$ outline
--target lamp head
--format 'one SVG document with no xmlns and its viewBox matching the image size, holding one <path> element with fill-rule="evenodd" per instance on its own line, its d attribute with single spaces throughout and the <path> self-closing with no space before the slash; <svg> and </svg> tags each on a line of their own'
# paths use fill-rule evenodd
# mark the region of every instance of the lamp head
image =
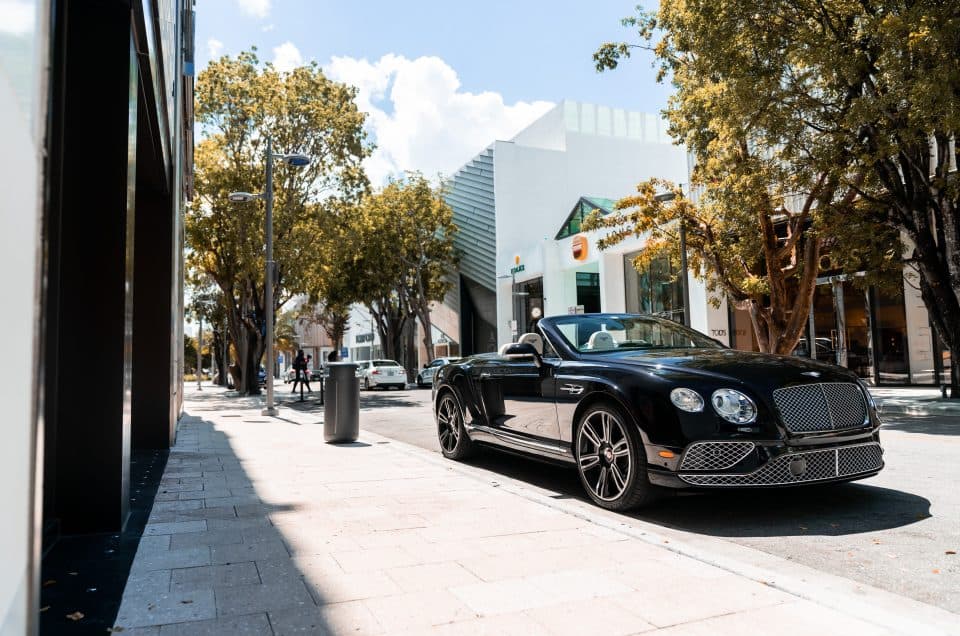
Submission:
<svg viewBox="0 0 960 636">
<path fill-rule="evenodd" d="M 232 192 L 228 195 L 228 199 L 232 202 L 247 202 L 252 201 L 260 197 L 257 195 L 246 192 Z"/>
<path fill-rule="evenodd" d="M 307 166 L 312 162 L 312 158 L 308 155 L 300 154 L 288 154 L 281 157 L 283 162 L 292 167 L 303 167 Z"/>
</svg>

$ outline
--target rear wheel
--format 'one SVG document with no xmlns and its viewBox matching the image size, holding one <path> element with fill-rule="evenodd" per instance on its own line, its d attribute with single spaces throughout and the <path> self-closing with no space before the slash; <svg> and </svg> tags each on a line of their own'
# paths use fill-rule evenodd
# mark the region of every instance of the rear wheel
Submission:
<svg viewBox="0 0 960 636">
<path fill-rule="evenodd" d="M 438 436 L 442 454 L 448 458 L 458 460 L 468 457 L 473 451 L 473 443 L 469 438 L 464 427 L 462 413 L 456 396 L 452 392 L 448 391 L 441 396 L 437 406 L 436 416 Z"/>
<path fill-rule="evenodd" d="M 647 478 L 645 458 L 639 432 L 618 408 L 608 404 L 599 403 L 588 408 L 578 422 L 575 435 L 575 452 L 579 476 L 587 493 L 596 504 L 609 510 L 622 511 L 648 503 L 654 499 L 655 490 Z"/>
<path fill-rule="evenodd" d="M 367 378 L 364 378 L 364 389 L 368 391 L 371 390 L 371 386 L 370 382 L 369 377 L 365 377 Z"/>
<path fill-rule="evenodd" d="M 418 374 L 416 379 L 416 383 L 418 388 L 423 388 L 427 385 L 423 382 L 422 376 Z"/>
</svg>

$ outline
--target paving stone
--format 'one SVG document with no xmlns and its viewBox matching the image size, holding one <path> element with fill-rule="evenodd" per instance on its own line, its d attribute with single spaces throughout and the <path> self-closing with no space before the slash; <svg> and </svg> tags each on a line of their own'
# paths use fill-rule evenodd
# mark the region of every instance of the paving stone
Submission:
<svg viewBox="0 0 960 636">
<path fill-rule="evenodd" d="M 170 541 L 170 549 L 179 549 L 193 547 L 234 544 L 240 544 L 243 540 L 243 535 L 241 529 L 210 530 L 206 532 L 190 533 L 174 535 Z"/>
<path fill-rule="evenodd" d="M 154 502 L 153 511 L 160 512 L 169 512 L 174 511 L 178 512 L 198 509 L 203 507 L 203 503 L 202 500 L 193 500 L 181 501 L 168 501 Z"/>
<path fill-rule="evenodd" d="M 171 546 L 171 535 L 146 535 L 141 537 L 137 549 L 137 554 L 143 553 L 144 554 L 158 552 L 163 552 L 169 550 Z"/>
<path fill-rule="evenodd" d="M 209 489 L 188 491 L 179 493 L 177 498 L 180 500 L 192 500 L 199 499 L 206 500 L 231 496 L 231 491 L 224 487 L 220 488 L 213 488 Z"/>
<path fill-rule="evenodd" d="M 250 544 L 224 545 L 212 546 L 211 551 L 212 564 L 219 564 L 266 560 L 284 558 L 289 558 L 289 552 L 282 541 L 266 541 Z"/>
<path fill-rule="evenodd" d="M 355 572 L 369 570 L 377 570 L 414 565 L 418 563 L 416 557 L 409 552 L 402 548 L 382 548 L 367 550 L 341 551 L 331 553 L 334 558 L 346 572 Z"/>
<path fill-rule="evenodd" d="M 222 616 L 289 609 L 295 609 L 316 606 L 303 581 L 299 579 L 277 583 L 246 585 L 217 589 L 216 598 L 218 615 Z"/>
<path fill-rule="evenodd" d="M 124 595 L 116 620 L 114 625 L 126 628 L 211 619 L 216 617 L 216 608 L 213 590 L 195 590 L 178 593 L 135 595 Z"/>
<path fill-rule="evenodd" d="M 242 616 L 222 618 L 212 620 L 166 625 L 162 626 L 160 630 L 160 636 L 257 636 L 268 635 L 272 633 L 269 621 L 265 613 L 260 613 Z"/>
<path fill-rule="evenodd" d="M 210 547 L 198 547 L 179 550 L 171 550 L 160 553 L 150 553 L 143 555 L 137 555 L 131 568 L 131 573 L 140 573 L 155 570 L 165 570 L 206 565 L 210 565 Z"/>
<path fill-rule="evenodd" d="M 270 611 L 269 616 L 275 636 L 307 635 L 327 635 L 354 634 L 361 636 L 385 633 L 383 629 L 362 600 L 323 606 L 319 608 L 307 608 L 298 610 Z"/>
<path fill-rule="evenodd" d="M 398 584 L 385 573 L 381 571 L 374 571 L 323 577 L 306 577 L 307 586 L 312 594 L 317 605 L 333 604 L 348 601 L 395 595 L 399 594 L 404 591 Z"/>
<path fill-rule="evenodd" d="M 138 574 L 131 574 L 127 579 L 123 594 L 140 595 L 144 596 L 153 594 L 158 595 L 170 592 L 171 570 L 155 570 L 157 571 L 146 572 Z"/>
<path fill-rule="evenodd" d="M 211 518 L 206 520 L 207 528 L 211 530 L 230 529 L 241 528 L 239 529 L 256 528 L 267 528 L 272 527 L 269 519 L 265 518 L 240 518 L 235 516 L 230 518 Z"/>
<path fill-rule="evenodd" d="M 387 575 L 400 586 L 404 592 L 412 592 L 426 590 L 436 590 L 477 583 L 482 581 L 459 564 L 453 562 L 416 565 L 400 568 L 393 568 L 386 571 Z"/>
<path fill-rule="evenodd" d="M 412 627 L 424 627 L 477 618 L 478 614 L 450 592 L 444 591 L 423 591 L 414 593 L 367 599 L 364 603 L 388 634 Z"/>
<path fill-rule="evenodd" d="M 181 533 L 190 533 L 207 531 L 207 522 L 204 520 L 197 521 L 178 522 L 166 523 L 150 523 L 145 526 L 144 533 L 145 536 Z"/>
<path fill-rule="evenodd" d="M 223 587 L 231 587 L 241 585 L 250 585 L 260 583 L 260 578 L 254 562 L 223 565 L 205 566 L 172 570 L 170 574 L 170 589 L 178 591 L 206 588 Z"/>
<path fill-rule="evenodd" d="M 567 602 L 537 609 L 528 610 L 523 613 L 548 630 L 550 634 L 576 636 L 587 634 L 602 634 L 611 636 L 633 634 L 656 628 L 638 616 L 626 610 L 609 599 L 592 599 L 584 601 Z"/>
</svg>

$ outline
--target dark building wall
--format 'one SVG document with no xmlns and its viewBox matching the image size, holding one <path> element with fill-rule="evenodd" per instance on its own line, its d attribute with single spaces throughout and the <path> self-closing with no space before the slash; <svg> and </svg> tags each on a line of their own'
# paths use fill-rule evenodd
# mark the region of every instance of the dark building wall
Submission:
<svg viewBox="0 0 960 636">
<path fill-rule="evenodd" d="M 183 100 L 192 100 L 192 85 L 181 76 L 179 18 L 184 2 L 160 2 L 109 0 L 62 0 L 51 3 L 51 52 L 45 195 L 41 349 L 44 360 L 41 405 L 44 425 L 43 518 L 46 546 L 62 534 L 121 531 L 129 511 L 131 450 L 170 448 L 179 412 L 176 402 L 178 374 L 172 343 L 181 318 L 181 178 L 178 171 L 192 169 L 178 122 Z M 165 95 L 175 85 L 175 100 Z M 172 69 L 176 77 L 161 76 Z"/>
</svg>

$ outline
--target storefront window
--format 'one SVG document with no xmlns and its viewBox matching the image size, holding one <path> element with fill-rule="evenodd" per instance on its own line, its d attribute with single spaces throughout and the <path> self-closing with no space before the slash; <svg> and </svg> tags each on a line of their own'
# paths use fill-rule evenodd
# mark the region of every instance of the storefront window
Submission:
<svg viewBox="0 0 960 636">
<path fill-rule="evenodd" d="M 597 313 L 601 311 L 599 274 L 588 272 L 576 272 L 577 305 L 582 306 L 584 313 Z"/>
<path fill-rule="evenodd" d="M 880 382 L 889 383 L 907 383 L 910 379 L 908 357 L 906 317 L 903 299 L 877 293 L 876 298 L 876 306 L 874 314 L 876 325 L 876 357 Z"/>
<path fill-rule="evenodd" d="M 653 260 L 647 268 L 640 272 L 633 267 L 633 261 L 640 252 L 624 255 L 624 263 L 626 306 L 628 312 L 654 315 L 664 317 L 679 322 L 683 321 L 682 285 L 677 275 L 677 270 L 666 256 Z"/>
<path fill-rule="evenodd" d="M 518 304 L 521 308 L 518 323 L 518 334 L 532 332 L 535 325 L 543 315 L 543 278 L 538 278 L 516 284 L 516 289 L 518 296 Z"/>
</svg>

